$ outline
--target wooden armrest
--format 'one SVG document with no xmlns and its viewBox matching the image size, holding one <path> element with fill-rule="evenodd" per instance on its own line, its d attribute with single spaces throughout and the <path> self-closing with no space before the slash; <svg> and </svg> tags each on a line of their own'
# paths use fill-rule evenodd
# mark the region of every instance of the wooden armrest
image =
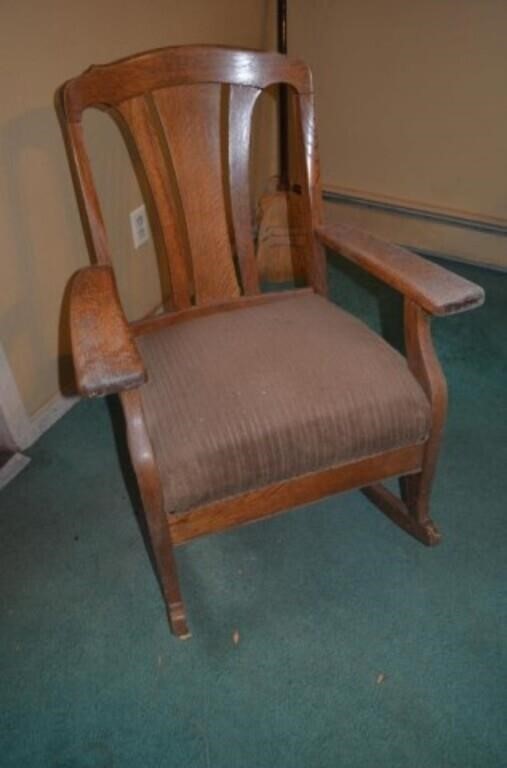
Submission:
<svg viewBox="0 0 507 768">
<path fill-rule="evenodd" d="M 443 316 L 457 313 L 480 306 L 484 301 L 484 292 L 481 287 L 405 249 L 385 242 L 351 226 L 339 225 L 323 225 L 316 228 L 315 233 L 318 239 L 328 248 L 342 255 L 401 293 L 432 315 Z"/>
<path fill-rule="evenodd" d="M 70 296 L 70 324 L 73 358 L 78 390 L 84 396 L 101 396 L 111 393 L 136 388 L 146 380 L 146 372 L 121 306 L 112 268 L 108 266 L 94 266 L 79 270 L 72 278 Z"/>
</svg>

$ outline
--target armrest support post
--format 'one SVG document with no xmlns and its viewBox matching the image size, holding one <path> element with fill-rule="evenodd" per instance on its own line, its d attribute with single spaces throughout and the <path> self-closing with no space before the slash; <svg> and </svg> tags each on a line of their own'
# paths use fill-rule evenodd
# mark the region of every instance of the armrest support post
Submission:
<svg viewBox="0 0 507 768">
<path fill-rule="evenodd" d="M 353 262 L 404 295 L 404 324 L 406 355 L 409 368 L 425 392 L 431 406 L 431 429 L 424 446 L 424 453 L 420 472 L 400 477 L 402 503 L 382 487 L 372 487 L 364 489 L 365 494 L 390 517 L 426 544 L 435 546 L 441 538 L 429 515 L 429 502 L 447 410 L 447 383 L 434 348 L 431 333 L 431 315 L 445 316 L 480 306 L 485 299 L 482 288 L 405 249 L 391 245 L 346 225 L 318 226 L 314 235 L 327 247 Z"/>
<path fill-rule="evenodd" d="M 431 332 L 431 318 L 427 313 L 406 297 L 404 303 L 406 358 L 411 371 L 420 384 L 428 398 L 431 408 L 431 430 L 425 446 L 422 473 L 404 478 L 402 482 L 402 494 L 407 505 L 420 522 L 425 522 L 429 516 L 429 501 L 432 483 L 436 468 L 439 450 L 447 413 L 447 383 L 434 347 Z"/>
</svg>

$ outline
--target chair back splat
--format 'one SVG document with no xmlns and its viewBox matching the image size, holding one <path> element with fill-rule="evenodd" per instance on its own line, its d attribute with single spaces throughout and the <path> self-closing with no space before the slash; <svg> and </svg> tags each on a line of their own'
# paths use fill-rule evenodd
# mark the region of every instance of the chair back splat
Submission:
<svg viewBox="0 0 507 768">
<path fill-rule="evenodd" d="M 187 308 L 194 298 L 196 304 L 212 303 L 260 292 L 254 249 L 249 179 L 252 116 L 259 94 L 270 86 L 281 82 L 290 88 L 295 105 L 296 131 L 299 138 L 297 152 L 303 161 L 304 181 L 301 191 L 308 242 L 303 270 L 305 282 L 321 293 L 326 293 L 323 249 L 313 238 L 314 227 L 319 223 L 320 195 L 311 74 L 304 63 L 277 54 L 201 46 L 187 46 L 149 52 L 93 68 L 62 86 L 62 106 L 70 156 L 96 262 L 111 263 L 102 216 L 83 139 L 81 123 L 83 110 L 93 107 L 109 110 L 140 162 L 150 194 L 150 202 L 168 262 L 172 291 L 172 305 L 177 309 Z"/>
</svg>

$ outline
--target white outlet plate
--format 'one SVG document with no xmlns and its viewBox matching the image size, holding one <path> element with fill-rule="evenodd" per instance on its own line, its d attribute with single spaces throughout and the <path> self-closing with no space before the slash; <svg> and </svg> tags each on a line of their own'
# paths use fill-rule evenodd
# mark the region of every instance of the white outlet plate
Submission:
<svg viewBox="0 0 507 768">
<path fill-rule="evenodd" d="M 136 250 L 150 239 L 150 230 L 145 206 L 144 204 L 131 211 L 129 215 L 134 247 Z"/>
</svg>

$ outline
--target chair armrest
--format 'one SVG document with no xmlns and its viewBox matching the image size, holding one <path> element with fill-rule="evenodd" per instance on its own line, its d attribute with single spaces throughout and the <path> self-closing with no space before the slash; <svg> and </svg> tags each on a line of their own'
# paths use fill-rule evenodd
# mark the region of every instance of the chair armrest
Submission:
<svg viewBox="0 0 507 768">
<path fill-rule="evenodd" d="M 465 311 L 481 305 L 484 301 L 484 292 L 481 287 L 405 249 L 388 243 L 374 237 L 365 232 L 346 225 L 323 225 L 316 228 L 315 235 L 323 245 L 345 257 L 401 293 L 432 315 L 443 316 Z"/>
<path fill-rule="evenodd" d="M 90 397 L 103 395 L 139 387 L 146 379 L 146 371 L 134 341 L 120 302 L 112 268 L 108 266 L 93 266 L 79 270 L 71 279 L 70 300 L 70 326 L 73 358 L 78 390 L 82 395 Z"/>
</svg>

